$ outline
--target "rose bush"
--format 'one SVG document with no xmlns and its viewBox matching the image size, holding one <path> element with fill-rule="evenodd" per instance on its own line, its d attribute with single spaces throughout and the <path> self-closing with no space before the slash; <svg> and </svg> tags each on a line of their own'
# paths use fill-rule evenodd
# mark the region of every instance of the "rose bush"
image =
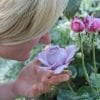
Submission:
<svg viewBox="0 0 100 100">
<path fill-rule="evenodd" d="M 65 68 L 67 68 L 70 63 L 73 59 L 73 57 L 77 51 L 79 49 L 74 45 L 70 45 L 65 48 L 62 48 L 57 45 L 53 45 L 49 47 L 48 48 L 48 49 L 43 51 L 39 53 L 37 58 L 43 65 L 44 63 L 45 68 L 50 70 L 54 70 L 54 73 L 57 74 L 61 73 Z"/>
</svg>

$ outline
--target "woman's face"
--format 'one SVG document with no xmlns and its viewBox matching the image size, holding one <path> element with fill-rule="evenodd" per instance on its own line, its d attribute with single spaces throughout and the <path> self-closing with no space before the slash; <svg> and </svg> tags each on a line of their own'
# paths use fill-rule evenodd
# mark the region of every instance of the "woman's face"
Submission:
<svg viewBox="0 0 100 100">
<path fill-rule="evenodd" d="M 30 54 L 30 52 L 34 46 L 35 46 L 39 43 L 49 44 L 51 42 L 51 38 L 49 34 L 50 33 L 46 33 L 45 35 L 33 40 L 31 40 L 27 42 L 21 44 L 15 45 L 6 46 L 4 45 L 0 45 L 0 56 L 6 58 L 15 60 L 24 61 L 27 59 L 28 59 L 28 58 Z"/>
</svg>

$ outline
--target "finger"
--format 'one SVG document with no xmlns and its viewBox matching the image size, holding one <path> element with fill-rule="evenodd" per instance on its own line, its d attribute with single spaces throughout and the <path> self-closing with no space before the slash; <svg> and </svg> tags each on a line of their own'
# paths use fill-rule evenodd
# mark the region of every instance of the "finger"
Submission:
<svg viewBox="0 0 100 100">
<path fill-rule="evenodd" d="M 44 87 L 49 87 L 49 81 L 48 77 L 44 76 L 44 78 L 43 76 L 40 83 L 43 84 Z"/>
<path fill-rule="evenodd" d="M 35 58 L 33 62 L 33 66 L 34 65 L 40 66 L 41 64 L 41 62 L 37 59 Z"/>
<path fill-rule="evenodd" d="M 38 86 L 38 90 L 37 94 L 38 96 L 46 92 L 47 92 L 47 86 L 44 86 L 41 82 Z"/>
<path fill-rule="evenodd" d="M 48 83 L 48 80 L 46 76 L 44 76 L 42 77 L 40 82 L 45 85 Z"/>
<path fill-rule="evenodd" d="M 50 83 L 49 85 L 49 81 L 48 77 L 43 77 L 41 81 L 41 83 L 43 86 L 44 90 L 43 91 L 44 93 L 48 91 L 50 89 L 51 85 Z"/>
<path fill-rule="evenodd" d="M 66 74 L 68 74 L 71 78 L 72 75 L 72 71 L 68 70 L 65 70 L 61 73 Z"/>
<path fill-rule="evenodd" d="M 70 76 L 67 74 L 60 74 L 62 75 L 57 75 L 53 76 L 49 79 L 49 83 L 52 85 L 56 85 L 62 82 L 66 81 L 70 79 Z"/>
<path fill-rule="evenodd" d="M 49 85 L 48 84 L 48 79 L 54 75 L 55 74 L 51 71 L 47 71 L 47 72 L 42 73 L 40 77 L 40 82 L 45 86 Z"/>
<path fill-rule="evenodd" d="M 39 60 L 35 59 L 34 60 L 31 64 L 33 68 L 34 73 L 36 73 L 36 74 L 40 72 L 40 68 L 41 62 Z"/>
<path fill-rule="evenodd" d="M 54 71 L 45 69 L 42 67 L 40 67 L 41 71 L 40 69 L 41 76 L 41 79 L 44 78 L 48 79 L 49 78 L 54 75 Z"/>
<path fill-rule="evenodd" d="M 49 78 L 54 75 L 54 71 L 50 70 L 49 70 L 47 71 L 46 72 L 46 76 Z"/>
<path fill-rule="evenodd" d="M 32 88 L 32 92 L 33 96 L 37 96 L 38 92 L 38 85 L 33 85 Z"/>
<path fill-rule="evenodd" d="M 43 92 L 43 85 L 40 83 L 38 86 L 38 95 L 42 94 Z"/>
<path fill-rule="evenodd" d="M 43 89 L 44 89 L 42 84 L 40 83 L 41 84 L 33 85 L 32 90 L 33 96 L 38 96 L 42 94 L 43 93 L 44 93 Z"/>
<path fill-rule="evenodd" d="M 50 89 L 50 84 L 40 84 L 39 88 L 39 92 L 40 94 L 45 93 Z"/>
</svg>

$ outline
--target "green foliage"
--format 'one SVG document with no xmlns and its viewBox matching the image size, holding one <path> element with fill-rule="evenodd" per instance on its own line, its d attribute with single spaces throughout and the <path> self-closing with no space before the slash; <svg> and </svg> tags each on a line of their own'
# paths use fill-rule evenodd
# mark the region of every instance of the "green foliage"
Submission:
<svg viewBox="0 0 100 100">
<path fill-rule="evenodd" d="M 91 14 L 97 17 L 100 17 L 100 1 L 98 0 L 83 0 L 82 4 L 81 5 L 80 10 L 83 15 Z"/>
<path fill-rule="evenodd" d="M 79 88 L 77 92 L 76 93 L 72 93 L 74 92 L 72 91 L 67 88 L 59 88 L 57 96 L 57 100 L 98 100 L 100 99 L 100 95 L 97 93 L 96 94 L 96 90 L 91 88 L 92 87 L 86 86 L 82 86 L 84 87 Z M 66 83 L 66 85 L 67 85 L 67 84 Z M 99 99 L 98 99 L 98 98 L 99 98 Z"/>
<path fill-rule="evenodd" d="M 60 26 L 55 27 L 51 30 L 52 42 L 53 44 L 57 44 L 63 47 L 70 43 L 71 40 L 69 33 L 71 31 L 68 28 L 67 29 L 65 25 L 67 24 L 61 21 L 59 21 L 60 24 Z M 65 29 L 64 26 L 65 26 Z M 65 25 L 64 24 L 65 24 Z M 62 29 L 61 29 L 62 28 Z"/>
<path fill-rule="evenodd" d="M 100 93 L 100 74 L 95 73 L 91 73 L 90 78 L 92 86 L 98 89 Z"/>
<path fill-rule="evenodd" d="M 95 89 L 93 89 L 89 86 L 84 86 L 80 88 L 77 93 L 78 93 L 78 95 L 82 96 L 86 96 L 87 94 L 87 100 L 94 100 L 98 95 L 96 93 Z M 80 99 L 79 98 L 79 100 L 80 100 Z"/>
<path fill-rule="evenodd" d="M 64 15 L 69 19 L 73 18 L 75 15 L 78 10 L 79 12 L 79 10 L 81 3 L 83 0 L 69 0 L 68 4 L 64 12 Z"/>
<path fill-rule="evenodd" d="M 73 94 L 71 90 L 67 89 L 62 88 L 64 89 L 62 89 L 60 88 L 58 93 L 57 100 L 94 100 L 95 97 L 90 87 L 86 86 L 88 87 L 84 87 L 80 88 L 76 94 Z"/>
<path fill-rule="evenodd" d="M 11 65 L 9 70 L 8 71 L 6 75 L 5 73 L 4 79 L 5 77 L 6 81 L 12 80 L 16 79 L 16 78 L 18 75 L 20 71 L 24 66 L 24 63 L 19 63 L 17 62 Z"/>
</svg>

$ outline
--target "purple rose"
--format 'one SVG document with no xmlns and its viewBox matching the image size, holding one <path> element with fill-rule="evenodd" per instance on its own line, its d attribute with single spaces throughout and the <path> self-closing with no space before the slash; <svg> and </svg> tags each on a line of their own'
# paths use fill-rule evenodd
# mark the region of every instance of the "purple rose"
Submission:
<svg viewBox="0 0 100 100">
<path fill-rule="evenodd" d="M 75 16 L 71 24 L 71 29 L 75 32 L 82 32 L 85 28 L 85 26 L 83 22 L 80 18 L 76 16 L 76 18 Z"/>
<path fill-rule="evenodd" d="M 57 74 L 61 73 L 64 69 L 68 67 L 69 63 L 72 61 L 73 57 L 77 51 L 79 49 L 74 45 L 70 45 L 65 48 L 61 48 L 57 45 L 53 46 L 55 45 L 50 46 L 47 50 L 45 50 L 39 53 L 37 58 L 43 65 L 44 63 L 45 69 L 54 70 L 54 73 Z"/>
<path fill-rule="evenodd" d="M 95 18 L 92 16 L 88 16 L 84 18 L 84 22 L 86 31 L 89 32 L 93 32 L 100 31 L 100 18 Z"/>
</svg>

